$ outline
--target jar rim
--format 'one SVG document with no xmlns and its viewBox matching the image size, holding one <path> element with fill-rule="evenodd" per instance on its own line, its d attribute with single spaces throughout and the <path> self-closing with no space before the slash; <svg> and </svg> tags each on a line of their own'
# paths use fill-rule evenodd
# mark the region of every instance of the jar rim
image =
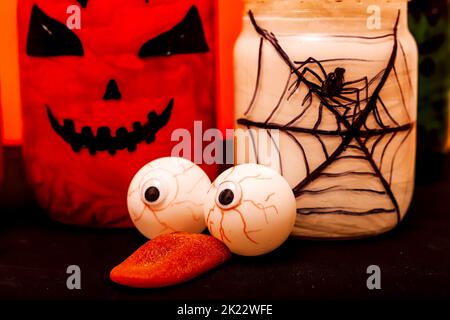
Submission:
<svg viewBox="0 0 450 320">
<path fill-rule="evenodd" d="M 388 11 L 407 10 L 407 5 L 410 0 L 245 0 L 245 13 L 250 10 L 259 15 L 263 15 L 300 16 L 308 15 L 325 16 L 333 15 L 334 16 L 345 13 L 348 16 L 365 16 L 368 12 L 363 8 L 367 7 L 378 6 L 385 8 L 384 10 Z"/>
</svg>

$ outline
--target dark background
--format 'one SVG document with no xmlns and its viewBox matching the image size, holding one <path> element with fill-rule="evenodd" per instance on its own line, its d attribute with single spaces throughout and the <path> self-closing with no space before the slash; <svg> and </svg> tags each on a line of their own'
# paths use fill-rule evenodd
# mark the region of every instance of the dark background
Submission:
<svg viewBox="0 0 450 320">
<path fill-rule="evenodd" d="M 418 185 L 412 207 L 405 221 L 395 230 L 385 235 L 369 239 L 339 242 L 290 240 L 282 248 L 271 254 L 257 258 L 234 257 L 229 263 L 188 283 L 170 288 L 151 290 L 134 290 L 117 286 L 108 279 L 109 271 L 136 250 L 146 240 L 135 230 L 92 230 L 64 226 L 51 221 L 32 203 L 32 194 L 25 184 L 20 149 L 7 147 L 5 155 L 5 179 L 2 194 L 2 219 L 0 230 L 0 299 L 55 300 L 148 300 L 263 299 L 349 300 L 386 299 L 449 299 L 450 295 L 450 180 L 449 174 L 450 160 L 446 159 L 440 180 Z M 82 274 L 82 290 L 69 291 L 66 286 L 66 268 L 72 264 L 80 266 Z M 379 265 L 382 273 L 382 291 L 369 291 L 366 285 L 367 275 L 366 270 L 369 265 Z"/>
</svg>

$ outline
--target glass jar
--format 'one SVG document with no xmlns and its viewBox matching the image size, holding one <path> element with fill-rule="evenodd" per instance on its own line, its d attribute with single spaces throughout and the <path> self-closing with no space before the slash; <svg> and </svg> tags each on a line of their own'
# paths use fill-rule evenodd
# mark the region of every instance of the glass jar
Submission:
<svg viewBox="0 0 450 320">
<path fill-rule="evenodd" d="M 92 227 L 127 227 L 132 226 L 126 207 L 127 191 L 132 178 L 140 168 L 156 158 L 170 156 L 175 146 L 179 144 L 172 135 L 176 129 L 187 129 L 193 136 L 195 120 L 201 121 L 204 131 L 215 126 L 215 31 L 216 7 L 211 0 L 137 1 L 109 0 L 82 1 L 60 0 L 18 0 L 18 15 L 20 70 L 24 128 L 23 151 L 27 174 L 38 201 L 54 219 L 64 223 Z M 203 166 L 213 178 L 216 168 L 212 166 Z"/>
<path fill-rule="evenodd" d="M 255 162 L 275 168 L 288 180 L 296 196 L 298 217 L 293 236 L 307 238 L 331 238 L 342 239 L 372 236 L 391 230 L 406 216 L 413 194 L 416 145 L 418 47 L 408 28 L 407 0 L 302 0 L 247 0 L 242 33 L 235 46 L 235 78 L 236 126 L 242 134 L 236 144 L 236 163 Z"/>
</svg>

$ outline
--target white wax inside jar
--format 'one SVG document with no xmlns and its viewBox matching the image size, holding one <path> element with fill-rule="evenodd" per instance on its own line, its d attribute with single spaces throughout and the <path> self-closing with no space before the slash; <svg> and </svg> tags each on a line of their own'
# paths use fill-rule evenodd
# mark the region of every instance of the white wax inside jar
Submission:
<svg viewBox="0 0 450 320">
<path fill-rule="evenodd" d="M 293 19 L 260 19 L 260 26 L 269 31 L 273 31 L 279 44 L 294 65 L 301 67 L 299 63 L 311 57 L 318 61 L 305 64 L 298 72 L 308 68 L 304 75 L 305 79 L 316 84 L 319 91 L 311 95 L 311 103 L 305 99 L 311 88 L 303 83 L 295 92 L 289 89 L 299 77 L 269 41 L 264 40 L 260 51 L 261 38 L 247 17 L 244 23 L 244 31 L 237 43 L 235 51 L 236 121 L 244 120 L 238 128 L 255 130 L 249 136 L 253 143 L 238 143 L 236 150 L 237 162 L 257 162 L 268 165 L 282 173 L 297 193 L 298 216 L 295 235 L 310 237 L 357 237 L 381 233 L 393 228 L 404 217 L 411 201 L 413 190 L 416 140 L 417 86 L 417 47 L 406 28 L 399 28 L 397 34 L 376 39 L 366 39 L 394 33 L 394 20 L 390 31 L 364 31 L 365 25 L 357 33 L 358 38 L 353 37 L 352 30 L 336 33 L 336 22 L 322 22 L 322 26 L 316 21 L 304 24 L 304 32 L 300 32 Z M 327 77 L 338 68 L 345 69 L 344 82 L 361 81 L 344 86 L 339 98 L 328 93 L 324 87 Z M 380 98 L 363 123 L 357 128 L 358 119 L 378 89 Z M 329 109 L 321 104 L 319 95 L 349 123 L 349 128 Z M 359 132 L 358 139 L 353 138 L 341 149 L 348 128 Z M 380 84 L 391 57 L 396 57 L 384 84 Z M 267 133 L 269 127 L 279 129 L 279 142 Z M 268 145 L 273 152 L 269 156 L 260 150 Z M 396 55 L 394 51 L 395 38 L 398 44 Z M 343 105 L 347 106 L 349 110 L 345 115 Z M 294 27 L 290 30 L 285 27 L 290 24 Z M 315 32 L 307 32 L 309 27 Z"/>
</svg>

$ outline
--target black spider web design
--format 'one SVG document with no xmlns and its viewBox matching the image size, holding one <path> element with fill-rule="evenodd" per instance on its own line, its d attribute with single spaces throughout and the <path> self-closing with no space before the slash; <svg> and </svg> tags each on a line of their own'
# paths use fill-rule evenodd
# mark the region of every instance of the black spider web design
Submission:
<svg viewBox="0 0 450 320">
<path fill-rule="evenodd" d="M 300 149 L 307 176 L 292 189 L 297 199 L 305 194 L 316 195 L 339 191 L 344 191 L 383 197 L 389 200 L 387 206 L 382 208 L 371 208 L 363 211 L 345 208 L 316 207 L 300 208 L 296 211 L 301 215 L 337 214 L 341 215 L 362 216 L 377 214 L 395 214 L 399 223 L 401 219 L 400 207 L 392 188 L 394 173 L 394 166 L 399 152 L 411 135 L 415 126 L 410 117 L 396 67 L 396 60 L 400 46 L 408 77 L 408 82 L 412 90 L 412 83 L 404 49 L 397 37 L 397 33 L 400 16 L 399 10 L 392 33 L 376 37 L 354 37 L 367 40 L 386 38 L 393 38 L 393 48 L 386 66 L 370 80 L 366 77 L 343 83 L 342 89 L 334 95 L 326 94 L 322 89 L 327 77 L 327 72 L 323 64 L 327 62 L 343 61 L 347 60 L 365 62 L 370 62 L 363 59 L 331 59 L 319 61 L 311 57 L 304 61 L 293 61 L 284 50 L 274 34 L 260 27 L 250 10 L 249 15 L 256 32 L 260 35 L 257 78 L 253 95 L 250 104 L 243 117 L 236 122 L 249 130 L 257 163 L 259 163 L 257 147 L 251 128 L 268 130 L 275 129 L 284 133 Z M 251 120 L 249 116 L 254 108 L 261 80 L 262 58 L 265 41 L 271 45 L 291 71 L 278 102 L 265 120 L 260 122 Z M 391 113 L 380 95 L 390 75 L 394 75 L 401 97 L 404 111 L 407 117 L 407 123 L 401 124 Z M 301 112 L 286 124 L 277 123 L 272 119 L 279 110 L 283 101 L 291 99 L 301 86 L 307 87 L 307 94 L 301 102 Z M 377 180 L 383 189 L 367 188 L 348 188 L 339 184 L 319 189 L 311 187 L 320 179 L 327 178 L 351 177 L 350 176 Z M 315 138 L 320 145 L 324 160 L 315 169 L 310 163 L 307 151 L 300 138 L 304 134 Z M 365 160 L 371 169 L 364 171 L 344 171 L 334 172 L 330 171 L 331 165 L 346 159 Z M 312 128 L 295 125 L 313 108 L 317 108 L 313 103 L 313 98 L 319 101 L 317 120 Z M 322 128 L 324 111 L 331 113 L 336 120 L 336 129 Z M 339 139 L 339 144 L 332 152 L 324 139 L 333 137 Z M 279 146 L 275 146 L 278 152 L 281 172 L 283 175 L 282 160 Z M 388 174 L 383 175 L 382 170 L 388 165 Z M 368 118 L 375 124 L 369 127 Z M 353 38 L 338 35 L 331 37 Z"/>
</svg>

